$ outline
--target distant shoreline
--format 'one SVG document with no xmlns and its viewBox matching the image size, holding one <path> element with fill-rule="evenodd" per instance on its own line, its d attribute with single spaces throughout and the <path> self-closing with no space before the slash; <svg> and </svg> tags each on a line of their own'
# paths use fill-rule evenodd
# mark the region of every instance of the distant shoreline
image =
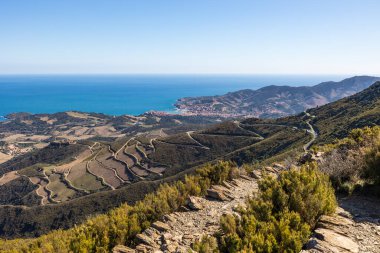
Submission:
<svg viewBox="0 0 380 253">
<path fill-rule="evenodd" d="M 10 113 L 27 112 L 38 114 L 44 113 L 48 114 L 67 111 L 94 112 L 117 116 L 124 115 L 140 115 L 151 110 L 177 114 L 187 115 L 190 113 L 178 109 L 175 105 L 178 99 L 186 97 L 214 96 L 245 89 L 257 89 L 271 85 L 280 85 L 303 86 L 313 85 L 321 81 L 332 80 L 340 80 L 342 77 L 334 76 L 271 75 L 5 75 L 0 75 L 0 85 L 2 92 L 0 102 L 0 120 L 5 121 L 4 117 Z"/>
</svg>

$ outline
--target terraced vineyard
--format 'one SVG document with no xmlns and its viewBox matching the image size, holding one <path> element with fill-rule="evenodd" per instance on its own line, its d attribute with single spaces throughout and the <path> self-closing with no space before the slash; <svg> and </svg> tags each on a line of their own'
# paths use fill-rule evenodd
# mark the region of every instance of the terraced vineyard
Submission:
<svg viewBox="0 0 380 253">
<path fill-rule="evenodd" d="M 101 212 L 118 205 L 124 198 L 128 201 L 136 201 L 148 192 L 153 190 L 164 180 L 173 180 L 183 176 L 197 166 L 202 164 L 220 159 L 230 159 L 238 162 L 242 160 L 252 162 L 264 159 L 271 155 L 281 153 L 293 148 L 298 148 L 302 151 L 302 146 L 309 142 L 312 138 L 307 125 L 299 122 L 306 120 L 306 115 L 295 120 L 281 121 L 231 121 L 215 125 L 204 130 L 196 131 L 185 131 L 181 133 L 167 134 L 168 129 L 157 129 L 134 135 L 124 135 L 112 140 L 108 138 L 98 138 L 62 145 L 52 144 L 35 154 L 39 157 L 39 153 L 60 154 L 61 149 L 73 149 L 71 157 L 62 156 L 61 160 L 54 162 L 40 158 L 30 162 L 28 157 L 16 160 L 14 164 L 7 162 L 7 170 L 17 165 L 22 168 L 5 173 L 0 180 L 0 189 L 5 191 L 12 196 L 12 189 L 20 189 L 21 184 L 24 190 L 21 194 L 8 199 L 4 199 L 0 204 L 7 205 L 15 212 L 22 212 L 18 216 L 19 224 L 25 224 L 23 220 L 28 219 L 36 213 L 44 212 L 49 214 L 42 220 L 32 219 L 40 231 L 46 231 L 52 228 L 59 228 L 61 223 L 56 223 L 56 217 L 66 213 L 61 219 L 64 226 L 72 226 L 74 218 L 77 222 L 93 213 L 94 208 Z M 20 227 L 15 231 L 28 231 L 29 228 Z M 70 209 L 76 210 L 74 215 Z M 6 230 L 14 232 L 14 228 Z M 24 205 L 30 206 L 25 210 Z"/>
</svg>

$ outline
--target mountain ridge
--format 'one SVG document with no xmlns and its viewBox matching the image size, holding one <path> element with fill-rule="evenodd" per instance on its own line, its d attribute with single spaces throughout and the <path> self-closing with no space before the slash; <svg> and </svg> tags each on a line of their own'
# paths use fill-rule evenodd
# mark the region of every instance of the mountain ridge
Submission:
<svg viewBox="0 0 380 253">
<path fill-rule="evenodd" d="M 338 82 L 328 81 L 312 86 L 301 86 L 297 87 L 282 85 L 281 86 L 275 85 L 266 86 L 256 90 L 246 89 L 215 96 L 191 97 L 187 97 L 177 100 L 175 106 L 186 113 L 200 115 L 209 115 L 240 116 L 248 117 L 271 118 L 282 117 L 296 114 L 311 108 L 317 107 L 340 99 L 354 94 L 363 90 L 375 82 L 380 80 L 380 77 L 364 76 L 355 76 Z"/>
</svg>

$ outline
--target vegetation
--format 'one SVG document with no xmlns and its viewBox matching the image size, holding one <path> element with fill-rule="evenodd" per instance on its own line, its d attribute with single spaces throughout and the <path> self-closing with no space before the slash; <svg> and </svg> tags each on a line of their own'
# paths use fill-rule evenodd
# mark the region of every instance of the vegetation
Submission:
<svg viewBox="0 0 380 253">
<path fill-rule="evenodd" d="M 240 207 L 235 215 L 226 215 L 221 218 L 220 223 L 222 233 L 218 234 L 219 250 L 223 252 L 299 252 L 304 244 L 309 238 L 311 231 L 320 216 L 334 211 L 336 207 L 336 201 L 333 189 L 327 176 L 319 171 L 316 164 L 312 163 L 304 166 L 299 170 L 293 169 L 281 173 L 278 179 L 268 176 L 264 177 L 259 183 L 260 190 L 258 195 L 248 199 L 245 207 Z M 202 241 L 194 245 L 194 248 L 207 252 L 203 249 L 213 249 L 208 252 L 215 252 L 213 240 L 209 238 L 203 238 Z"/>
<path fill-rule="evenodd" d="M 190 195 L 200 195 L 205 194 L 206 190 L 213 184 L 219 184 L 226 180 L 231 179 L 237 176 L 236 166 L 229 162 L 220 162 L 214 165 L 208 164 L 196 170 L 196 174 L 186 176 L 183 181 L 177 181 L 172 184 L 162 184 L 155 193 L 147 194 L 144 199 L 138 202 L 133 206 L 124 204 L 117 208 L 112 210 L 106 214 L 96 216 L 89 219 L 83 224 L 65 231 L 61 230 L 54 231 L 48 234 L 35 239 L 23 239 L 4 241 L 0 241 L 0 252 L 71 252 L 109 252 L 115 245 L 119 244 L 134 245 L 134 236 L 151 225 L 151 223 L 159 219 L 165 214 L 172 212 L 176 210 L 185 203 L 186 198 Z"/>
<path fill-rule="evenodd" d="M 320 107 L 308 110 L 309 113 L 315 117 L 311 123 L 317 128 L 319 135 L 317 142 L 322 143 L 330 143 L 334 141 L 334 139 L 340 139 L 345 138 L 349 134 L 351 130 L 358 128 L 362 128 L 367 126 L 372 127 L 380 124 L 380 82 L 377 82 L 363 91 L 354 95 L 337 101 Z"/>
<path fill-rule="evenodd" d="M 324 172 L 329 175 L 335 188 L 342 193 L 350 194 L 355 191 L 362 190 L 370 185 L 379 185 L 380 180 L 379 161 L 380 133 L 380 127 L 377 126 L 373 127 L 367 127 L 352 130 L 346 138 L 336 141 L 332 144 L 329 144 L 314 148 L 314 152 L 325 152 L 324 157 L 320 164 L 320 169 Z"/>
</svg>

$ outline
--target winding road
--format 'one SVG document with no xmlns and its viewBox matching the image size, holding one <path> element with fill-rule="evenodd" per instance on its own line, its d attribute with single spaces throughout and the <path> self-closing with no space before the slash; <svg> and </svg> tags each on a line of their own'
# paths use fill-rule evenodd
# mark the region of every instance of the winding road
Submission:
<svg viewBox="0 0 380 253">
<path fill-rule="evenodd" d="M 311 119 L 307 119 L 309 120 L 306 120 L 306 123 L 309 127 L 310 128 L 306 131 L 312 135 L 312 139 L 307 143 L 303 146 L 303 148 L 305 152 L 309 151 L 309 150 L 311 146 L 315 141 L 318 135 L 314 128 L 310 123 Z M 307 116 L 312 117 L 314 116 L 309 115 L 311 114 L 305 112 Z"/>
</svg>

